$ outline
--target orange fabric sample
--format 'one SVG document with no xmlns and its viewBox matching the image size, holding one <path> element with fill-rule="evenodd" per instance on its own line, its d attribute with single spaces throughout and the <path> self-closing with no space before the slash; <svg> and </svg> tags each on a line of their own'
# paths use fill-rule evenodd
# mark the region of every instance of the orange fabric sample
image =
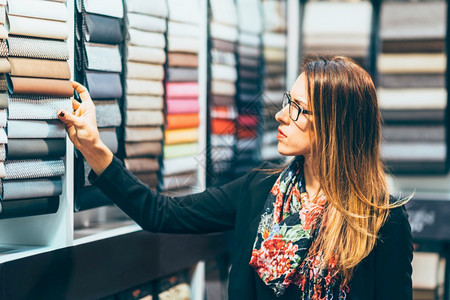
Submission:
<svg viewBox="0 0 450 300">
<path fill-rule="evenodd" d="M 178 129 L 185 128 L 198 127 L 200 123 L 200 119 L 198 114 L 176 114 L 170 115 L 171 114 L 167 115 L 167 124 L 166 128 L 169 129 Z"/>
<path fill-rule="evenodd" d="M 220 135 L 235 134 L 235 129 L 236 129 L 234 121 L 225 119 L 213 119 L 211 122 L 212 129 L 212 133 L 215 134 Z"/>
</svg>

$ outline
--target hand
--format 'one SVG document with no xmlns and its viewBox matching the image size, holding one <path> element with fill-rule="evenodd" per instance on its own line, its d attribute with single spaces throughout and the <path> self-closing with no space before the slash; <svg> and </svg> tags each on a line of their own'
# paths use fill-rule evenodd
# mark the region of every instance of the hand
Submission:
<svg viewBox="0 0 450 300">
<path fill-rule="evenodd" d="M 104 144 L 101 140 L 97 126 L 96 119 L 95 106 L 86 88 L 82 85 L 76 82 L 72 82 L 72 87 L 80 94 L 81 103 L 73 99 L 72 102 L 74 112 L 70 113 L 63 110 L 59 111 L 58 114 L 59 119 L 65 124 L 68 135 L 74 145 L 83 155 L 92 168 L 98 175 L 103 172 L 112 160 L 113 154 Z"/>
</svg>

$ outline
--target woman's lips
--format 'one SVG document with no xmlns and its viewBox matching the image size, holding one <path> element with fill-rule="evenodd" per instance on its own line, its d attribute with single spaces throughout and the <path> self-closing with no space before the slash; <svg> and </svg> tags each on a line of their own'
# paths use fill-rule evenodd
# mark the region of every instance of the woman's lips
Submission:
<svg viewBox="0 0 450 300">
<path fill-rule="evenodd" d="M 278 137 L 278 139 L 282 138 L 286 138 L 287 136 L 283 133 L 281 129 L 278 129 L 277 139 Z"/>
</svg>

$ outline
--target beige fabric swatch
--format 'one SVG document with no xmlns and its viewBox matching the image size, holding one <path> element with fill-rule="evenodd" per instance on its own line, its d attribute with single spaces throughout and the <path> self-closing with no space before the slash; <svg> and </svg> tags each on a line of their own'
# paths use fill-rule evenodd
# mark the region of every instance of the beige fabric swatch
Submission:
<svg viewBox="0 0 450 300">
<path fill-rule="evenodd" d="M 397 109 L 401 110 L 408 109 L 408 110 L 415 109 L 445 109 L 447 104 L 447 90 L 444 88 L 425 88 L 403 89 L 388 89 L 380 88 L 377 90 L 379 106 L 383 109 L 390 109 L 394 110 Z"/>
<path fill-rule="evenodd" d="M 162 140 L 163 136 L 163 132 L 160 126 L 158 127 L 125 127 L 125 141 L 128 142 L 136 142 L 153 141 L 157 141 Z"/>
<path fill-rule="evenodd" d="M 164 77 L 164 69 L 162 65 L 158 65 L 142 63 L 132 62 L 128 62 L 127 65 L 127 78 L 132 79 L 141 79 L 158 80 L 162 80 Z"/>
<path fill-rule="evenodd" d="M 136 79 L 127 79 L 127 92 L 128 94 L 137 95 L 151 95 L 162 96 L 164 93 L 164 89 L 163 85 L 161 81 L 155 81 Z"/>
<path fill-rule="evenodd" d="M 162 151 L 162 146 L 161 142 L 157 141 L 159 142 L 147 142 L 129 143 L 125 143 L 125 148 L 127 157 L 131 158 L 132 157 L 153 156 L 157 156 L 161 155 Z"/>
<path fill-rule="evenodd" d="M 9 61 L 11 65 L 11 76 L 32 77 L 46 78 L 63 79 L 70 79 L 71 77 L 70 69 L 69 65 L 67 61 L 63 61 L 43 59 L 36 59 L 26 58 L 10 57 Z"/>
<path fill-rule="evenodd" d="M 0 58 L 0 73 L 10 73 L 11 69 L 11 66 L 7 58 Z"/>
<path fill-rule="evenodd" d="M 136 111 L 128 110 L 126 113 L 126 125 L 129 126 L 151 126 L 162 125 L 164 122 L 164 117 L 162 111 Z"/>
<path fill-rule="evenodd" d="M 160 96 L 150 96 L 144 95 L 146 96 L 134 95 L 127 95 L 126 99 L 127 103 L 127 109 L 132 110 L 162 110 L 164 106 L 164 101 L 162 97 Z"/>
<path fill-rule="evenodd" d="M 129 30 L 129 42 L 131 45 L 142 46 L 164 49 L 166 45 L 166 41 L 164 35 L 165 34 L 160 33 L 148 32 L 131 28 Z"/>
<path fill-rule="evenodd" d="M 27 17 L 15 16 L 9 16 L 9 34 L 14 35 L 19 35 L 36 37 L 54 39 L 63 40 L 67 40 L 69 31 L 68 24 L 64 22 L 47 20 L 31 18 Z"/>
<path fill-rule="evenodd" d="M 128 44 L 128 53 L 127 60 L 137 62 L 145 62 L 157 64 L 163 64 L 166 60 L 166 55 L 164 50 L 159 48 L 154 48 L 143 46 L 135 46 Z"/>
<path fill-rule="evenodd" d="M 389 54 L 383 53 L 378 56 L 378 69 L 380 73 L 398 74 L 403 73 L 445 73 L 446 69 L 447 58 L 444 53 L 433 54 L 429 53 L 401 54 Z"/>
<path fill-rule="evenodd" d="M 68 11 L 65 5 L 66 4 L 50 1 L 21 0 L 19 1 L 8 1 L 8 16 L 12 15 L 51 20 L 59 21 L 63 21 L 63 22 L 68 20 Z"/>
</svg>

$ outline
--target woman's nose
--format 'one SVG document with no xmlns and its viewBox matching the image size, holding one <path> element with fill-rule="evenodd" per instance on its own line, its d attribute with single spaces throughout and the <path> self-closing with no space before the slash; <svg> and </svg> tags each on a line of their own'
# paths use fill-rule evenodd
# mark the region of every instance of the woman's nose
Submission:
<svg viewBox="0 0 450 300">
<path fill-rule="evenodd" d="M 285 106 L 285 107 L 278 111 L 275 115 L 275 120 L 281 124 L 286 124 L 290 121 L 289 120 L 288 106 Z"/>
</svg>

